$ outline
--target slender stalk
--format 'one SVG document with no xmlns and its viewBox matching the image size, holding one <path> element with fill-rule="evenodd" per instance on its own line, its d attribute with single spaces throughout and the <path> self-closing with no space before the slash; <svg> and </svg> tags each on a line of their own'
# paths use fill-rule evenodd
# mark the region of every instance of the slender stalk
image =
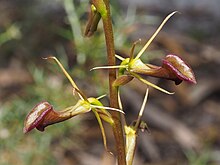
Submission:
<svg viewBox="0 0 220 165">
<path fill-rule="evenodd" d="M 106 17 L 102 17 L 106 43 L 107 51 L 108 65 L 110 66 L 114 66 L 115 64 L 115 56 L 114 39 L 113 35 L 112 22 L 110 14 L 110 9 L 109 0 L 104 0 L 105 6 L 106 4 L 107 15 Z M 113 127 L 113 131 L 116 143 L 118 165 L 126 165 L 125 146 L 124 138 L 123 134 L 124 134 L 120 116 L 120 113 L 116 111 L 112 111 L 111 114 L 113 118 L 114 122 Z M 118 89 L 112 85 L 116 78 L 116 70 L 114 69 L 109 69 L 109 84 L 110 102 L 110 106 L 114 108 L 119 108 L 118 97 Z"/>
</svg>

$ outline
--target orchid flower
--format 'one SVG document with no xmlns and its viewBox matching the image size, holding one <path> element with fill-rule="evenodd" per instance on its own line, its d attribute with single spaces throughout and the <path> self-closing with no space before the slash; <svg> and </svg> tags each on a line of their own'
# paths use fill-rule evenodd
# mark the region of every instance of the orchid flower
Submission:
<svg viewBox="0 0 220 165">
<path fill-rule="evenodd" d="M 174 11 L 166 17 L 158 28 L 148 41 L 146 43 L 144 46 L 134 58 L 134 53 L 135 45 L 139 42 L 135 42 L 132 47 L 130 53 L 130 57 L 128 58 L 124 58 L 120 56 L 116 55 L 117 58 L 122 61 L 120 65 L 118 66 L 107 66 L 95 67 L 91 70 L 100 69 L 107 69 L 112 68 L 119 69 L 119 74 L 113 85 L 116 86 L 121 86 L 126 84 L 134 78 L 136 78 L 147 85 L 151 86 L 156 89 L 165 93 L 169 94 L 173 94 L 173 92 L 170 92 L 144 79 L 142 76 L 143 75 L 155 77 L 162 78 L 175 81 L 175 84 L 179 84 L 183 81 L 196 84 L 196 80 L 194 74 L 192 70 L 181 58 L 176 55 L 172 54 L 166 56 L 162 61 L 162 66 L 158 66 L 150 64 L 144 64 L 140 58 L 151 43 L 153 40 L 157 35 L 165 24 L 177 11 Z"/>
<path fill-rule="evenodd" d="M 23 132 L 25 133 L 29 132 L 33 129 L 35 128 L 39 130 L 40 131 L 44 131 L 47 126 L 64 121 L 73 117 L 77 115 L 83 114 L 91 111 L 94 113 L 98 121 L 101 131 L 103 138 L 103 142 L 106 149 L 107 149 L 106 137 L 101 119 L 107 122 L 111 125 L 115 124 L 114 123 L 114 119 L 113 121 L 111 114 L 106 110 L 111 110 L 118 111 L 122 113 L 124 113 L 122 110 L 114 108 L 102 106 L 104 105 L 98 100 L 103 97 L 96 98 L 92 98 L 94 97 L 87 98 L 83 92 L 78 88 L 76 84 L 68 73 L 56 57 L 49 57 L 44 59 L 54 59 L 70 82 L 73 88 L 77 93 L 79 95 L 79 99 L 77 103 L 73 106 L 68 107 L 63 110 L 59 111 L 55 111 L 52 105 L 49 103 L 45 101 L 38 103 L 27 115 L 24 122 L 24 127 Z"/>
</svg>

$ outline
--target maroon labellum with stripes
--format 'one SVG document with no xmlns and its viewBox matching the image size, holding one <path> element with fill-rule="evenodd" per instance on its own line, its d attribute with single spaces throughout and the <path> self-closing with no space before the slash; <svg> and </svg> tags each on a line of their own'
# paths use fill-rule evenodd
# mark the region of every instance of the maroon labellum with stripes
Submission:
<svg viewBox="0 0 220 165">
<path fill-rule="evenodd" d="M 35 128 L 39 130 L 40 131 L 44 131 L 45 127 L 46 127 L 53 124 L 58 123 L 73 117 L 79 114 L 82 114 L 90 111 L 91 109 L 89 105 L 85 102 L 81 100 L 79 100 L 75 106 L 72 106 L 65 109 L 61 111 L 55 111 L 52 106 L 52 105 L 45 101 L 38 104 L 29 112 L 25 119 L 24 123 L 24 127 L 23 132 L 26 133 L 30 131 Z"/>
<path fill-rule="evenodd" d="M 163 63 L 162 68 L 166 69 L 169 74 L 171 80 L 172 78 L 176 83 L 177 84 L 181 83 L 181 81 L 184 81 L 195 84 L 197 83 L 195 77 L 195 76 L 192 69 L 179 57 L 175 55 L 167 55 L 163 61 Z"/>
<path fill-rule="evenodd" d="M 33 110 L 29 112 L 25 119 L 23 132 L 26 133 L 30 131 L 35 128 L 37 128 L 39 130 L 44 131 L 41 128 L 43 127 L 41 126 L 44 119 L 47 114 L 52 110 L 52 106 L 47 102 L 42 102 L 38 104 L 32 109 Z"/>
</svg>

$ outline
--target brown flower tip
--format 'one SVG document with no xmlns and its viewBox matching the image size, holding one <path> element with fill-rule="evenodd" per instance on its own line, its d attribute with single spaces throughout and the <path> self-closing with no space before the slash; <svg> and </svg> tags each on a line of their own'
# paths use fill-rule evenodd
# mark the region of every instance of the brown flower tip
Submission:
<svg viewBox="0 0 220 165">
<path fill-rule="evenodd" d="M 191 68 L 179 57 L 175 55 L 170 54 L 165 57 L 165 59 L 163 59 L 163 63 L 162 68 L 166 69 L 169 72 L 170 78 L 174 79 L 174 80 L 176 84 L 180 84 L 183 81 L 189 82 L 195 84 L 197 83 L 193 72 Z"/>
<path fill-rule="evenodd" d="M 42 102 L 38 104 L 32 109 L 33 110 L 29 112 L 25 119 L 24 123 L 24 127 L 23 132 L 26 133 L 39 126 L 40 124 L 43 120 L 46 115 L 53 109 L 51 105 L 47 102 Z M 41 131 L 43 131 L 42 129 Z"/>
</svg>

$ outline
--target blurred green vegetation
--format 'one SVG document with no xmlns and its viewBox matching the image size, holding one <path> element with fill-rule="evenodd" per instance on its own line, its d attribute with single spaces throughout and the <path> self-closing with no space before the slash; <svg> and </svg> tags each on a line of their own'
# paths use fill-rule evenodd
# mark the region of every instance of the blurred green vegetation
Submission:
<svg viewBox="0 0 220 165">
<path fill-rule="evenodd" d="M 188 164 L 191 165 L 211 165 L 211 161 L 210 163 L 211 159 L 209 151 L 210 152 L 208 149 L 199 154 L 194 151 L 189 151 L 185 153 L 186 156 L 188 160 Z"/>
<path fill-rule="evenodd" d="M 0 33 L 0 46 L 8 41 L 9 41 L 13 39 L 20 39 L 21 37 L 21 33 L 19 28 L 18 25 L 14 24 L 11 25 L 11 26 L 7 28 L 5 32 Z"/>
</svg>

